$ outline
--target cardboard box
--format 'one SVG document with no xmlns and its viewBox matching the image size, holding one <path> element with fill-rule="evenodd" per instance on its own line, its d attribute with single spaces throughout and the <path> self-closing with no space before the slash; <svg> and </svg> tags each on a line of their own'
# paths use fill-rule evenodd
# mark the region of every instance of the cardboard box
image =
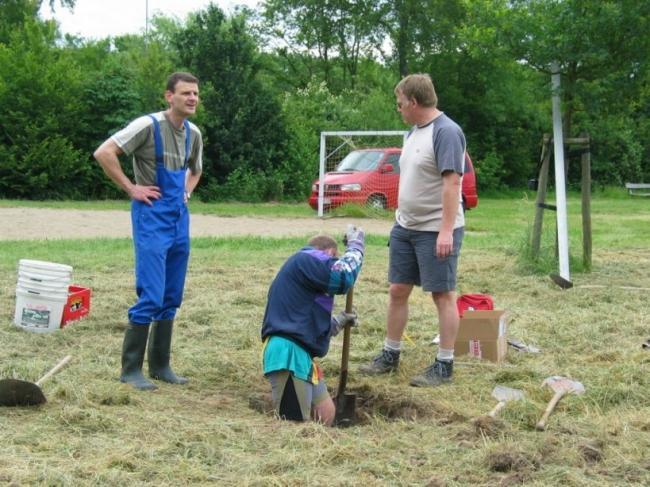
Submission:
<svg viewBox="0 0 650 487">
<path fill-rule="evenodd" d="M 468 354 L 479 358 L 501 363 L 507 353 L 507 315 L 505 310 L 479 310 L 471 311 L 467 310 L 460 320 L 460 325 L 455 347 L 455 355 L 461 355 Z"/>
<path fill-rule="evenodd" d="M 503 336 L 494 341 L 490 340 L 478 340 L 456 341 L 455 346 L 455 355 L 459 356 L 464 355 L 470 355 L 479 358 L 499 363 L 505 359 L 507 352 L 508 345 L 507 342 L 507 337 Z"/>
</svg>

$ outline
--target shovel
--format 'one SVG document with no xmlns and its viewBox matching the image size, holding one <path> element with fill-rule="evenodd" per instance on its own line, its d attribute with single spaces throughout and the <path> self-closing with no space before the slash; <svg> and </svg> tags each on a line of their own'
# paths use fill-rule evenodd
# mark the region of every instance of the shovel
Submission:
<svg viewBox="0 0 650 487">
<path fill-rule="evenodd" d="M 511 401 L 520 400 L 524 398 L 524 393 L 520 390 L 500 385 L 498 385 L 493 388 L 492 395 L 498 402 L 497 404 L 488 414 L 488 416 L 494 418 L 501 409 L 505 406 L 507 402 Z"/>
<path fill-rule="evenodd" d="M 340 375 L 339 379 L 338 390 L 335 402 L 336 407 L 334 425 L 340 427 L 344 427 L 351 426 L 356 417 L 355 415 L 356 399 L 356 394 L 345 393 L 347 383 L 348 371 L 348 365 L 350 342 L 350 325 L 346 325 L 344 329 L 343 346 Z M 352 313 L 353 295 L 353 287 L 347 292 L 345 311 L 347 313 Z"/>
<path fill-rule="evenodd" d="M 536 429 L 540 431 L 544 430 L 546 426 L 546 421 L 557 404 L 564 395 L 572 393 L 579 394 L 583 394 L 585 391 L 583 384 L 565 377 L 557 376 L 551 376 L 543 381 L 542 386 L 547 385 L 556 393 L 550 401 L 542 417 L 536 425 Z"/>
<path fill-rule="evenodd" d="M 35 383 L 16 379 L 6 379 L 0 380 L 0 406 L 24 406 L 39 405 L 46 402 L 45 396 L 40 388 L 41 384 L 59 371 L 72 359 L 69 354 Z"/>
<path fill-rule="evenodd" d="M 573 287 L 573 283 L 569 280 L 565 279 L 565 278 L 558 274 L 553 273 L 549 275 L 549 276 L 553 282 L 559 286 L 560 288 L 564 290 L 569 289 Z"/>
</svg>

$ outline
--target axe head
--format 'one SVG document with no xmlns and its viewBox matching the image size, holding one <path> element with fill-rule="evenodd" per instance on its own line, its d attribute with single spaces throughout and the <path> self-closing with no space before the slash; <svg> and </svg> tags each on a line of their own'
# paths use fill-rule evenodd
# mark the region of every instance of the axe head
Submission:
<svg viewBox="0 0 650 487">
<path fill-rule="evenodd" d="M 582 383 L 565 377 L 559 376 L 552 376 L 547 378 L 543 381 L 542 386 L 548 386 L 555 392 L 562 392 L 567 393 L 582 394 L 585 392 L 585 388 Z"/>
</svg>

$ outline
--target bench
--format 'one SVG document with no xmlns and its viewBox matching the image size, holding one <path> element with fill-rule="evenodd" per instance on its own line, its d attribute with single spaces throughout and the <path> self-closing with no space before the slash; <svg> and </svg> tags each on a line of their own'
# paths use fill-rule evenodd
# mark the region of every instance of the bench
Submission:
<svg viewBox="0 0 650 487">
<path fill-rule="evenodd" d="M 643 196 L 650 196 L 650 183 L 626 183 L 625 186 L 628 191 L 630 195 Z"/>
</svg>

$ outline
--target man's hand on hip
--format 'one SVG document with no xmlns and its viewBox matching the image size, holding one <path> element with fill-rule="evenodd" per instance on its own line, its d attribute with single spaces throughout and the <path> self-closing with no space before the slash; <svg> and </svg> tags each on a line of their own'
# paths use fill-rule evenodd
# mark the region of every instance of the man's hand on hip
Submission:
<svg viewBox="0 0 650 487">
<path fill-rule="evenodd" d="M 151 200 L 155 200 L 159 199 L 161 195 L 159 187 L 155 186 L 144 186 L 135 184 L 131 189 L 129 193 L 131 199 L 144 202 L 150 206 L 153 204 Z"/>
</svg>

